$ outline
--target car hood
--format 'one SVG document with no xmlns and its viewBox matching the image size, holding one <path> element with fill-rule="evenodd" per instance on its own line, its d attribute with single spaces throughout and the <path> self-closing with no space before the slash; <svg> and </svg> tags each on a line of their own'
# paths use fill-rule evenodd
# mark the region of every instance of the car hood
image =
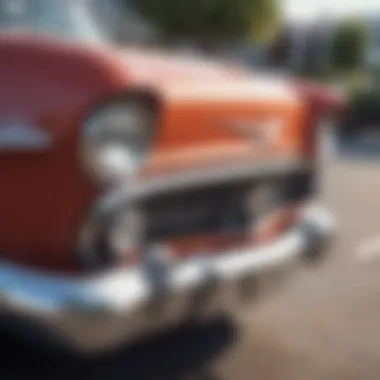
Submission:
<svg viewBox="0 0 380 380">
<path fill-rule="evenodd" d="M 202 100 L 223 98 L 233 100 L 237 97 L 244 99 L 269 99 L 274 102 L 279 101 L 287 103 L 293 103 L 298 101 L 298 96 L 293 87 L 285 80 L 273 77 L 255 75 L 239 65 L 213 61 L 205 59 L 197 55 L 179 54 L 178 55 L 161 51 L 151 51 L 140 49 L 125 48 L 117 51 L 115 58 L 128 74 L 130 80 L 138 85 L 158 87 L 165 95 L 180 97 L 184 96 L 193 97 L 198 97 Z"/>
<path fill-rule="evenodd" d="M 257 75 L 237 65 L 207 60 L 197 56 L 177 55 L 159 51 L 149 51 L 141 49 L 122 49 L 113 52 L 114 59 L 129 84 L 138 88 L 149 88 L 157 92 L 162 100 L 163 116 L 158 129 L 156 149 L 152 153 L 151 168 L 183 168 L 185 162 L 190 166 L 203 165 L 207 162 L 222 162 L 235 159 L 243 160 L 256 152 L 249 129 L 255 129 L 260 123 L 264 127 L 279 120 L 283 123 L 286 136 L 276 152 L 280 154 L 286 150 L 293 149 L 298 143 L 300 125 L 297 119 L 301 117 L 303 107 L 298 94 L 292 85 L 275 77 Z M 239 124 L 245 124 L 244 131 L 237 131 Z"/>
<path fill-rule="evenodd" d="M 134 75 L 142 79 L 153 79 L 160 82 L 174 78 L 178 81 L 182 82 L 190 82 L 197 78 L 197 80 L 202 80 L 212 81 L 241 78 L 246 78 L 248 73 L 237 65 L 231 65 L 216 61 L 206 59 L 199 55 L 177 54 L 170 52 L 163 51 L 132 48 L 126 48 L 117 50 L 118 56 L 130 71 Z"/>
</svg>

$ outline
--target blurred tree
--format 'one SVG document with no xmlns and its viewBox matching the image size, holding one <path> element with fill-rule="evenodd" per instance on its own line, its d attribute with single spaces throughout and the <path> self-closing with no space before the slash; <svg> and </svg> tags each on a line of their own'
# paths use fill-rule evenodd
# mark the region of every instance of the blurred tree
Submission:
<svg viewBox="0 0 380 380">
<path fill-rule="evenodd" d="M 154 25 L 166 38 L 192 40 L 201 43 L 206 43 L 218 40 L 227 40 L 244 38 L 253 41 L 261 40 L 273 34 L 278 23 L 280 14 L 279 0 L 121 0 L 135 9 Z"/>
<path fill-rule="evenodd" d="M 364 63 L 369 45 L 369 31 L 366 25 L 363 21 L 355 19 L 351 19 L 343 22 L 338 26 L 332 38 L 331 62 L 334 68 L 343 71 L 350 71 L 360 69 Z"/>
</svg>

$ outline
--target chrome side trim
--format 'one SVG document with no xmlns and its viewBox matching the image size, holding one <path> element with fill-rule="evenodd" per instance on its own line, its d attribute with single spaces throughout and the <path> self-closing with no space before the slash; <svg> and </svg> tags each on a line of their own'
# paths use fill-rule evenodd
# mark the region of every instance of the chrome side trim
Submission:
<svg viewBox="0 0 380 380">
<path fill-rule="evenodd" d="M 32 126 L 22 125 L 15 124 L 15 125 L 0 126 L 0 151 L 9 151 L 40 150 L 48 148 L 52 142 L 50 134 L 38 128 Z"/>
</svg>

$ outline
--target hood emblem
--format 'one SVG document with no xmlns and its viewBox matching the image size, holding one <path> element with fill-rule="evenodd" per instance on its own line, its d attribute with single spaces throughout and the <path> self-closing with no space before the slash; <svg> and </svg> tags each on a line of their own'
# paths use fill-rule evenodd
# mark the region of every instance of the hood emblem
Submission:
<svg viewBox="0 0 380 380">
<path fill-rule="evenodd" d="M 279 118 L 275 118 L 271 119 L 263 120 L 241 119 L 231 119 L 223 122 L 224 127 L 235 135 L 241 136 L 251 140 L 255 145 L 269 146 L 278 142 L 281 137 L 282 132 L 283 128 L 283 120 Z"/>
<path fill-rule="evenodd" d="M 43 130 L 35 126 L 26 124 L 16 123 L 10 123 L 6 124 L 0 124 L 0 150 L 39 150 L 48 148 L 51 144 L 51 138 L 50 134 Z"/>
</svg>

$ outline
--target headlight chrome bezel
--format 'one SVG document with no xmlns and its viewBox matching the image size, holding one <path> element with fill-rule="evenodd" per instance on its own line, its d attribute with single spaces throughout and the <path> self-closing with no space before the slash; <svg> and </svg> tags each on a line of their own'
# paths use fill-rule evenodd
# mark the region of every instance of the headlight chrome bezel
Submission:
<svg viewBox="0 0 380 380">
<path fill-rule="evenodd" d="M 145 159 L 149 151 L 155 132 L 155 125 L 157 113 L 151 102 L 139 97 L 133 98 L 130 97 L 111 101 L 97 109 L 84 123 L 82 132 L 81 159 L 85 170 L 92 179 L 101 184 L 118 183 L 134 175 Z"/>
</svg>

